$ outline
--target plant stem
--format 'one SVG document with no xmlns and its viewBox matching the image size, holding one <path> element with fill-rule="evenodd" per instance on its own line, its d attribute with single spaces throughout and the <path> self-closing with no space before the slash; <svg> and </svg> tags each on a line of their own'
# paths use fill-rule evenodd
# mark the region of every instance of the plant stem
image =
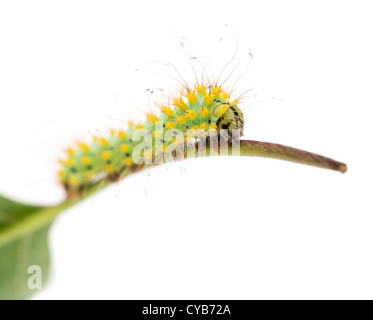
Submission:
<svg viewBox="0 0 373 320">
<path fill-rule="evenodd" d="M 249 140 L 242 140 L 240 145 L 241 149 L 241 156 L 252 156 L 276 159 L 299 163 L 337 171 L 344 173 L 347 171 L 347 165 L 329 158 L 316 154 L 302 150 L 286 146 L 279 144 Z"/>
<path fill-rule="evenodd" d="M 108 186 L 110 183 L 107 179 L 103 179 L 87 187 L 80 196 L 73 199 L 69 199 L 53 207 L 39 208 L 24 217 L 24 218 L 8 227 L 0 232 L 0 247 L 5 244 L 25 235 L 29 234 L 51 223 L 57 216 L 61 212 L 82 201 Z M 248 140 L 240 140 L 240 156 L 250 156 L 271 158 L 294 162 L 334 170 L 343 173 L 347 171 L 347 166 L 345 164 L 323 156 L 290 147 L 278 144 Z M 139 166 L 135 171 L 126 171 L 121 178 L 151 166 Z M 28 206 L 27 204 L 18 203 L 19 206 L 25 206 L 25 213 Z M 207 147 L 206 154 L 209 155 L 209 147 Z"/>
</svg>

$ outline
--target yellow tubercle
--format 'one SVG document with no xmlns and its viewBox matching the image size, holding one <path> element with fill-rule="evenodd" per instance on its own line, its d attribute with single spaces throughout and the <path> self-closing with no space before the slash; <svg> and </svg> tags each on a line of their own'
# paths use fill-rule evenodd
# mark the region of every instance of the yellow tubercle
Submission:
<svg viewBox="0 0 373 320">
<path fill-rule="evenodd" d="M 159 118 L 155 115 L 151 113 L 148 113 L 146 116 L 146 117 L 148 121 L 153 123 L 154 125 L 155 123 L 155 122 L 159 121 Z"/>
<path fill-rule="evenodd" d="M 196 118 L 196 111 L 192 110 L 186 110 L 185 113 L 187 118 L 188 118 L 192 120 Z"/>
<path fill-rule="evenodd" d="M 139 130 L 140 129 L 144 129 L 144 126 L 141 124 L 137 124 L 136 123 L 135 128 Z"/>
<path fill-rule="evenodd" d="M 104 145 L 105 147 L 109 145 L 109 144 L 108 140 L 104 139 L 105 138 L 100 138 L 99 141 L 103 147 Z"/>
<path fill-rule="evenodd" d="M 215 97 L 219 97 L 221 95 L 222 91 L 223 91 L 221 87 L 215 87 L 213 88 L 212 89 L 211 94 Z"/>
<path fill-rule="evenodd" d="M 81 163 L 85 165 L 87 165 L 91 163 L 91 158 L 87 156 L 83 156 L 81 159 Z"/>
<path fill-rule="evenodd" d="M 216 123 L 211 123 L 209 128 L 211 129 L 209 130 L 216 130 L 217 128 L 217 127 Z"/>
<path fill-rule="evenodd" d="M 204 95 L 206 95 L 206 87 L 203 85 L 199 85 L 199 87 L 198 85 L 196 89 L 197 93 L 197 94 Z"/>
<path fill-rule="evenodd" d="M 127 166 L 131 166 L 133 163 L 132 159 L 129 157 L 127 157 L 124 162 L 125 165 Z"/>
<path fill-rule="evenodd" d="M 224 99 L 226 102 L 228 100 L 230 96 L 229 95 L 227 92 L 223 92 L 221 96 L 223 100 Z"/>
<path fill-rule="evenodd" d="M 106 168 L 107 173 L 111 173 L 115 170 L 114 169 L 112 164 L 108 164 L 106 167 Z"/>
<path fill-rule="evenodd" d="M 205 107 L 202 107 L 200 111 L 200 115 L 205 118 L 207 118 L 209 114 L 209 110 Z"/>
<path fill-rule="evenodd" d="M 183 111 L 185 110 L 187 106 L 183 99 L 181 98 L 176 98 L 174 101 L 174 106 L 180 110 Z"/>
<path fill-rule="evenodd" d="M 162 106 L 161 109 L 161 111 L 169 117 L 173 117 L 174 113 L 174 112 L 170 107 L 166 106 Z"/>
<path fill-rule="evenodd" d="M 176 125 L 174 122 L 170 122 L 170 121 L 166 123 L 165 127 L 168 129 L 173 129 L 177 126 Z"/>
<path fill-rule="evenodd" d="M 187 98 L 189 103 L 192 105 L 197 102 L 197 97 L 194 91 L 190 91 L 186 94 L 186 98 Z"/>
<path fill-rule="evenodd" d="M 214 99 L 214 95 L 212 94 L 206 94 L 203 99 L 204 103 L 207 105 L 208 105 L 212 104 Z"/>
<path fill-rule="evenodd" d="M 118 135 L 121 139 L 126 139 L 127 135 L 124 131 L 120 131 L 119 130 Z"/>
<path fill-rule="evenodd" d="M 89 152 L 90 149 L 88 145 L 84 143 L 79 142 L 77 143 L 79 147 L 80 148 L 85 152 Z"/>
<path fill-rule="evenodd" d="M 182 116 L 180 115 L 176 117 L 176 120 L 178 124 L 185 124 L 186 120 L 187 120 L 185 116 Z"/>
<path fill-rule="evenodd" d="M 123 152 L 127 152 L 129 150 L 129 146 L 126 144 L 124 144 L 120 146 L 120 150 Z"/>
<path fill-rule="evenodd" d="M 101 156 L 102 159 L 107 160 L 110 158 L 110 152 L 106 151 L 102 153 Z"/>
<path fill-rule="evenodd" d="M 208 124 L 204 122 L 202 124 L 201 122 L 200 129 L 201 129 L 206 131 L 208 127 Z"/>
<path fill-rule="evenodd" d="M 69 178 L 68 182 L 70 186 L 76 186 L 78 184 L 78 180 L 76 176 L 73 176 Z"/>
<path fill-rule="evenodd" d="M 86 173 L 86 177 L 89 181 L 90 180 L 94 177 L 94 173 L 91 171 L 90 171 Z"/>
</svg>

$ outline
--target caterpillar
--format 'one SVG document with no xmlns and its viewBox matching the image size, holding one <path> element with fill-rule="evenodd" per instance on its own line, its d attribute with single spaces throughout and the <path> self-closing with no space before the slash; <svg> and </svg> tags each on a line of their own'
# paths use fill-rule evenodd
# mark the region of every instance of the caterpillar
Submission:
<svg viewBox="0 0 373 320">
<path fill-rule="evenodd" d="M 172 98 L 169 103 L 158 106 L 160 112 L 151 112 L 146 114 L 146 120 L 142 123 L 134 123 L 130 121 L 126 130 L 111 130 L 110 135 L 106 138 L 95 136 L 91 144 L 79 142 L 73 147 L 68 149 L 66 157 L 60 161 L 59 181 L 64 187 L 69 196 L 79 194 L 87 187 L 98 180 L 105 179 L 112 181 L 117 181 L 128 171 L 133 172 L 139 170 L 146 164 L 154 163 L 158 159 L 162 159 L 168 154 L 174 155 L 178 145 L 182 150 L 188 141 L 207 140 L 212 137 L 223 137 L 223 132 L 228 141 L 232 142 L 232 133 L 239 131 L 235 134 L 242 137 L 244 126 L 244 116 L 239 106 L 239 99 L 231 99 L 229 92 L 216 83 L 212 84 L 204 83 L 198 83 L 192 86 L 187 84 L 178 91 L 179 95 Z M 142 136 L 144 140 L 134 138 Z M 141 150 L 137 153 L 139 145 Z M 144 143 L 146 139 L 148 143 Z"/>
<path fill-rule="evenodd" d="M 232 89 L 223 86 L 226 80 L 219 84 L 219 80 L 210 82 L 202 80 L 192 84 L 188 84 L 184 81 L 180 83 L 181 87 L 176 94 L 170 96 L 167 103 L 157 105 L 157 112 L 147 112 L 145 121 L 138 123 L 130 121 L 125 129 L 117 130 L 111 130 L 107 137 L 94 136 L 91 143 L 77 142 L 74 146 L 67 149 L 66 156 L 60 160 L 59 181 L 66 191 L 68 199 L 79 197 L 88 188 L 100 181 L 109 182 L 116 182 L 130 173 L 138 171 L 148 165 L 160 164 L 164 161 L 181 160 L 185 155 L 190 156 L 189 150 L 190 146 L 197 147 L 198 154 L 207 147 L 212 153 L 227 155 L 229 150 L 234 154 L 233 149 L 238 146 L 238 152 L 245 156 L 255 156 L 272 158 L 295 162 L 338 171 L 342 173 L 347 171 L 346 164 L 309 152 L 273 143 L 248 140 L 241 140 L 245 123 L 244 116 L 240 107 L 242 95 L 237 98 L 231 96 Z"/>
</svg>

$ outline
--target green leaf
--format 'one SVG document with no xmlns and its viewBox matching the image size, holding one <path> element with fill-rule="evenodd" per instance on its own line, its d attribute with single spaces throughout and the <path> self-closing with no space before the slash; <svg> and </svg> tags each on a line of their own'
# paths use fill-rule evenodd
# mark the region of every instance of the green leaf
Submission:
<svg viewBox="0 0 373 320">
<path fill-rule="evenodd" d="M 28 273 L 29 267 L 35 265 L 40 267 L 42 271 L 42 285 L 45 283 L 49 273 L 49 260 L 48 237 L 49 225 L 34 233 L 16 240 L 0 248 L 0 257 L 1 261 L 0 266 L 0 300 L 28 299 L 35 291 L 28 288 L 28 279 L 33 275 Z"/>
<path fill-rule="evenodd" d="M 48 235 L 50 227 L 57 214 L 68 207 L 70 204 L 64 203 L 55 207 L 50 208 L 30 205 L 16 202 L 2 196 L 0 196 L 0 300 L 21 299 L 28 299 L 35 291 L 28 288 L 28 279 L 33 275 L 28 273 L 29 267 L 35 265 L 40 267 L 42 272 L 42 286 L 46 282 L 49 272 L 50 261 L 48 243 Z"/>
<path fill-rule="evenodd" d="M 90 186 L 80 198 L 75 200 L 69 200 L 53 207 L 48 207 L 34 206 L 13 201 L 0 195 L 0 300 L 15 300 L 28 299 L 36 290 L 29 289 L 28 282 L 33 273 L 28 273 L 30 266 L 37 266 L 41 268 L 42 274 L 42 279 L 41 283 L 43 288 L 47 280 L 50 266 L 50 259 L 48 241 L 48 236 L 51 225 L 58 214 L 107 186 L 107 181 L 102 181 Z"/>
<path fill-rule="evenodd" d="M 23 221 L 34 215 L 45 208 L 23 204 L 12 201 L 0 195 L 0 299 L 26 299 L 30 297 L 33 292 L 28 287 L 28 279 L 31 274 L 28 274 L 28 268 L 32 265 L 40 266 L 42 271 L 42 283 L 46 280 L 49 270 L 49 253 L 47 239 L 50 223 L 33 232 L 21 232 L 19 237 L 12 236 L 14 227 Z"/>
</svg>

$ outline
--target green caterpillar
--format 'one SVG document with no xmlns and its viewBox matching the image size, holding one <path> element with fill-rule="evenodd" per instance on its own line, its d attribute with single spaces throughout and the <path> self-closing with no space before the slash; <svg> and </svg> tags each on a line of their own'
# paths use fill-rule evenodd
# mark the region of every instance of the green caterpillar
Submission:
<svg viewBox="0 0 373 320">
<path fill-rule="evenodd" d="M 59 179 L 69 196 L 78 195 L 88 186 L 101 179 L 107 179 L 111 181 L 119 180 L 124 172 L 140 170 L 145 163 L 151 163 L 165 155 L 171 144 L 184 146 L 184 141 L 188 141 L 194 137 L 219 136 L 221 132 L 227 132 L 231 135 L 234 130 L 239 130 L 241 136 L 244 125 L 244 117 L 238 105 L 239 100 L 230 100 L 230 95 L 217 85 L 196 84 L 196 86 L 183 88 L 179 97 L 173 99 L 171 103 L 159 106 L 160 113 L 147 113 L 145 122 L 141 124 L 129 123 L 126 130 L 112 130 L 108 138 L 93 137 L 93 141 L 90 145 L 80 142 L 74 147 L 68 149 L 66 158 L 60 161 L 62 167 L 59 173 Z M 142 136 L 150 143 L 145 145 L 139 141 L 138 136 Z M 135 152 L 139 146 L 143 147 L 142 153 Z"/>
</svg>

